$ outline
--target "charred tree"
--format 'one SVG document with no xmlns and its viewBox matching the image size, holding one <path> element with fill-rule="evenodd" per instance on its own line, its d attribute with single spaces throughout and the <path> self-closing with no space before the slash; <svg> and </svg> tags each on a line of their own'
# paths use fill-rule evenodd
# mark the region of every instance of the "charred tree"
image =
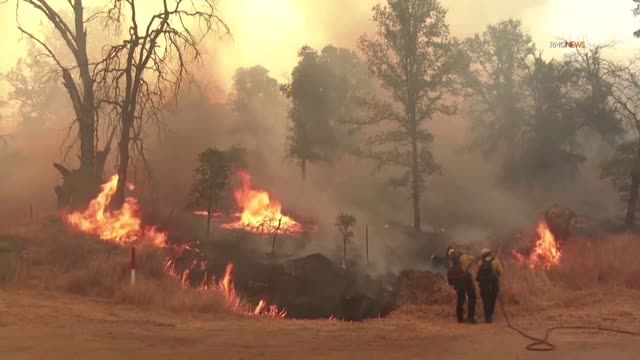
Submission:
<svg viewBox="0 0 640 360">
<path fill-rule="evenodd" d="M 82 0 L 67 1 L 72 13 L 72 23 L 68 22 L 51 5 L 49 0 L 17 0 L 18 10 L 21 3 L 27 4 L 45 17 L 47 22 L 51 24 L 73 58 L 73 62 L 69 64 L 64 64 L 59 53 L 41 39 L 20 25 L 20 16 L 17 12 L 18 29 L 29 38 L 41 46 L 60 71 L 63 84 L 70 98 L 75 116 L 74 122 L 78 129 L 77 138 L 79 145 L 79 168 L 75 170 L 69 170 L 59 164 L 53 164 L 63 177 L 63 185 L 55 187 L 59 206 L 70 206 L 74 208 L 81 208 L 87 205 L 90 200 L 97 192 L 102 180 L 104 161 L 97 161 L 97 130 L 94 66 L 89 60 L 87 45 L 87 24 L 97 18 L 98 14 L 85 17 L 85 8 Z M 108 143 L 103 152 L 105 158 L 108 154 L 109 148 Z"/>
<path fill-rule="evenodd" d="M 602 177 L 610 179 L 626 203 L 625 216 L 625 223 L 630 229 L 635 226 L 635 219 L 638 208 L 638 200 L 640 189 L 640 80 L 638 76 L 640 69 L 640 62 L 633 60 L 627 65 L 607 64 L 607 73 L 610 78 L 611 86 L 611 96 L 616 114 L 632 131 L 634 138 L 616 146 L 613 157 L 602 165 Z"/>
<path fill-rule="evenodd" d="M 419 234 L 421 227 L 420 203 L 425 177 L 441 171 L 429 147 L 434 137 L 423 126 L 424 121 L 432 118 L 435 113 L 453 114 L 456 110 L 455 103 L 446 103 L 446 93 L 456 89 L 456 70 L 463 60 L 456 48 L 455 40 L 449 36 L 449 28 L 445 21 L 446 11 L 437 0 L 388 0 L 386 6 L 378 5 L 373 8 L 373 20 L 379 30 L 374 38 L 363 34 L 360 40 L 360 48 L 365 55 L 371 71 L 380 81 L 389 94 L 390 101 L 377 100 L 373 105 L 374 117 L 371 122 L 377 124 L 385 122 L 393 128 L 370 138 L 360 155 L 373 160 L 381 166 L 390 166 L 402 169 L 404 173 L 391 181 L 394 186 L 409 187 L 412 201 L 414 231 Z"/>
<path fill-rule="evenodd" d="M 142 136 L 145 120 L 152 119 L 160 121 L 159 115 L 162 108 L 171 98 L 176 99 L 184 79 L 191 77 L 188 67 L 188 60 L 197 60 L 200 55 L 198 47 L 201 40 L 209 33 L 228 34 L 229 30 L 227 26 L 217 14 L 217 10 L 212 0 L 187 1 L 179 0 L 171 3 L 166 0 L 161 1 L 161 8 L 153 15 L 146 24 L 141 24 L 135 0 L 120 1 L 114 0 L 113 5 L 109 11 L 109 22 L 115 26 L 128 26 L 127 37 L 122 43 L 109 48 L 99 70 L 100 81 L 107 84 L 106 89 L 111 95 L 110 103 L 114 107 L 120 130 L 119 142 L 118 177 L 117 189 L 111 204 L 112 208 L 119 209 L 124 203 L 129 164 L 132 149 L 144 160 L 144 154 Z M 186 25 L 193 22 L 200 24 L 200 35 Z"/>
</svg>

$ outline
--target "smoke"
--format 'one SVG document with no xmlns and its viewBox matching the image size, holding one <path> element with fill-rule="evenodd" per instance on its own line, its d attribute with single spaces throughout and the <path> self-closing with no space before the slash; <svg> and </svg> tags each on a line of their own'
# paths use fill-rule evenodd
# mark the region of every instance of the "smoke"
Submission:
<svg viewBox="0 0 640 360">
<path fill-rule="evenodd" d="M 166 113 L 163 131 L 149 130 L 147 159 L 152 169 L 160 200 L 158 207 L 181 209 L 186 202 L 197 154 L 208 147 L 227 148 L 235 144 L 251 148 L 256 141 L 251 128 L 242 128 L 227 101 L 236 68 L 263 65 L 278 82 L 284 82 L 297 62 L 296 52 L 304 43 L 318 49 L 328 44 L 355 49 L 359 35 L 375 31 L 370 21 L 371 7 L 379 1 L 302 0 L 236 0 L 221 2 L 220 9 L 232 32 L 233 39 L 210 39 L 206 43 L 203 63 L 196 70 L 198 85 L 184 90 L 177 108 Z M 266 189 L 283 204 L 285 211 L 316 219 L 321 228 L 303 252 L 319 251 L 340 256 L 342 249 L 340 236 L 333 225 L 339 211 L 352 213 L 358 220 L 348 252 L 362 261 L 365 227 L 369 230 L 369 257 L 379 271 L 398 269 L 408 264 L 425 264 L 428 258 L 415 253 L 416 245 L 400 232 L 384 227 L 385 223 L 393 221 L 410 225 L 412 218 L 409 194 L 406 190 L 395 190 L 386 185 L 386 171 L 372 176 L 370 164 L 353 158 L 344 159 L 333 169 L 320 165 L 311 165 L 306 182 L 301 180 L 299 167 L 285 157 L 285 145 L 288 125 L 286 116 L 260 118 L 266 131 L 258 137 L 271 140 L 262 148 L 253 148 L 251 155 L 255 186 Z M 427 125 L 435 135 L 434 154 L 444 166 L 444 176 L 430 178 L 422 201 L 424 229 L 434 231 L 445 228 L 456 242 L 481 241 L 494 233 L 534 223 L 540 211 L 556 202 L 576 207 L 585 212 L 601 210 L 604 216 L 617 210 L 615 201 L 603 202 L 616 197 L 608 185 L 597 179 L 597 160 L 590 162 L 583 168 L 584 176 L 571 191 L 544 189 L 533 195 L 505 191 L 496 182 L 496 166 L 476 154 L 462 151 L 469 142 L 469 114 L 462 113 L 454 117 L 437 117 Z M 27 204 L 38 203 L 38 208 L 52 209 L 55 201 L 52 189 L 57 177 L 50 163 L 59 158 L 59 146 L 68 117 L 61 114 L 55 125 L 57 132 L 24 133 L 12 145 L 16 161 L 1 163 L 0 200 L 9 212 L 26 213 Z M 545 45 L 550 35 L 546 28 L 548 11 L 559 7 L 547 1 L 449 0 L 442 3 L 449 10 L 447 18 L 453 35 L 464 37 L 480 32 L 489 24 L 509 17 L 521 19 L 536 41 Z M 9 49 L 17 37 L 14 28 L 0 42 L 4 49 Z M 11 19 L 13 9 L 2 7 L 2 20 Z M 283 111 L 266 106 L 261 110 L 267 115 Z M 1 58 L 3 70 L 9 66 L 11 55 Z M 584 202 L 585 197 L 592 199 L 594 203 Z"/>
</svg>

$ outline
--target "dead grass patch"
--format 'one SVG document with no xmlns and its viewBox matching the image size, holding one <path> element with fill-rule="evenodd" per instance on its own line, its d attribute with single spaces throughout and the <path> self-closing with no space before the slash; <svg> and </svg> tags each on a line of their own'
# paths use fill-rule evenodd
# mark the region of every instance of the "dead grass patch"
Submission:
<svg viewBox="0 0 640 360">
<path fill-rule="evenodd" d="M 85 296 L 109 299 L 114 302 L 176 311 L 218 313 L 228 312 L 222 294 L 215 291 L 201 291 L 194 289 L 185 289 L 174 279 L 164 272 L 163 268 L 166 257 L 162 249 L 152 248 L 142 248 L 137 250 L 136 259 L 136 284 L 132 287 L 130 283 L 130 249 L 103 242 L 94 237 L 71 230 L 57 219 L 51 218 L 43 223 L 10 230 L 10 233 L 22 239 L 24 251 L 20 272 L 13 286 L 21 288 L 60 291 Z"/>
</svg>

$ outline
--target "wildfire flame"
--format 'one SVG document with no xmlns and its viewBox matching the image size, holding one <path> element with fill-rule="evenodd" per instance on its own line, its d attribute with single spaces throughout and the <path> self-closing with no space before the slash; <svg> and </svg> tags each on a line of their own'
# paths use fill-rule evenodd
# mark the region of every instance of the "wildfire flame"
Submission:
<svg viewBox="0 0 640 360">
<path fill-rule="evenodd" d="M 237 176 L 242 180 L 242 186 L 234 191 L 234 197 L 236 202 L 243 210 L 239 216 L 240 220 L 220 226 L 227 229 L 240 229 L 257 233 L 271 233 L 277 230 L 282 233 L 295 233 L 303 231 L 302 226 L 299 222 L 281 213 L 282 206 L 280 202 L 271 198 L 267 191 L 252 189 L 251 178 L 249 173 L 245 171 L 238 171 Z"/>
<path fill-rule="evenodd" d="M 531 269 L 538 267 L 548 269 L 552 266 L 559 264 L 562 253 L 557 242 L 556 241 L 545 220 L 540 220 L 537 225 L 537 231 L 539 239 L 536 241 L 535 245 L 528 258 L 514 251 L 514 254 L 521 263 L 527 263 Z"/>
<path fill-rule="evenodd" d="M 156 229 L 158 228 L 143 225 L 139 216 L 140 210 L 138 202 L 135 198 L 127 197 L 121 209 L 117 211 L 110 211 L 108 207 L 113 196 L 115 194 L 118 176 L 114 174 L 108 182 L 101 186 L 101 191 L 84 212 L 73 212 L 67 216 L 67 220 L 70 225 L 86 233 L 95 234 L 102 240 L 122 246 L 132 246 L 142 241 L 153 246 L 161 248 L 167 248 L 167 234 Z M 248 308 L 235 291 L 232 275 L 233 263 L 228 263 L 222 280 L 217 283 L 213 280 L 207 282 L 206 272 L 202 283 L 197 289 L 221 291 L 227 305 L 232 311 L 248 314 L 275 317 L 285 317 L 287 312 L 273 304 L 267 308 L 265 300 L 260 300 L 256 308 Z M 167 258 L 164 269 L 170 276 L 178 280 L 183 287 L 190 287 L 189 276 L 195 268 L 205 272 L 206 266 L 206 260 L 197 258 L 182 272 L 176 270 L 176 258 L 187 249 L 194 250 L 185 244 L 178 244 L 171 247 L 178 255 Z"/>
<path fill-rule="evenodd" d="M 217 282 L 213 279 L 206 281 L 206 273 L 203 281 L 198 287 L 199 290 L 206 291 L 210 290 L 219 291 L 224 297 L 226 306 L 234 312 L 253 315 L 273 317 L 284 317 L 288 314 L 285 309 L 281 309 L 276 305 L 271 305 L 267 307 L 267 302 L 263 299 L 259 300 L 258 304 L 253 308 L 247 306 L 236 292 L 232 276 L 233 264 L 229 262 L 226 266 L 225 271 L 221 280 Z M 183 287 L 189 287 L 189 276 L 191 271 L 199 267 L 203 271 L 207 263 L 201 260 L 194 260 L 189 267 L 181 273 L 175 270 L 175 261 L 169 258 L 165 264 L 165 269 L 170 275 L 179 280 Z"/>
<path fill-rule="evenodd" d="M 109 181 L 101 186 L 101 191 L 96 198 L 91 201 L 87 209 L 83 212 L 74 212 L 68 215 L 67 219 L 70 224 L 84 232 L 94 234 L 100 237 L 102 240 L 115 243 L 124 246 L 130 246 L 137 242 L 143 241 L 148 242 L 157 247 L 166 247 L 167 234 L 159 231 L 154 227 L 144 226 L 139 216 L 139 204 L 135 198 L 127 197 L 121 209 L 117 211 L 109 211 L 108 207 L 112 198 L 115 193 L 118 180 L 118 175 L 113 175 Z"/>
</svg>

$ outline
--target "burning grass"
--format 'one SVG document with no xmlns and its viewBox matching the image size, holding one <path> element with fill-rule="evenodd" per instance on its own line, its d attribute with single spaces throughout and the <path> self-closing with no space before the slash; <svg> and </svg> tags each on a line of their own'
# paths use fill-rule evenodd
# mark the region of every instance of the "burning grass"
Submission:
<svg viewBox="0 0 640 360">
<path fill-rule="evenodd" d="M 150 262 L 158 269 L 162 270 L 168 277 L 173 279 L 185 289 L 190 289 L 192 285 L 189 280 L 192 271 L 198 268 L 205 273 L 197 289 L 201 291 L 207 291 L 222 295 L 229 310 L 242 314 L 263 315 L 271 317 L 282 317 L 286 316 L 286 311 L 273 305 L 267 307 L 266 301 L 262 300 L 253 308 L 247 307 L 234 290 L 231 270 L 233 265 L 229 263 L 222 279 L 218 282 L 212 277 L 208 277 L 206 272 L 207 260 L 199 256 L 192 260 L 191 265 L 181 269 L 176 268 L 176 260 L 188 250 L 199 254 L 199 248 L 193 248 L 189 242 L 185 242 L 172 244 L 168 242 L 168 233 L 159 230 L 154 226 L 142 224 L 141 211 L 136 198 L 127 197 L 123 206 L 118 210 L 113 210 L 109 208 L 111 198 L 115 194 L 118 178 L 115 174 L 109 181 L 101 186 L 101 192 L 90 203 L 87 209 L 82 212 L 74 212 L 63 217 L 70 227 L 78 230 L 87 235 L 97 236 L 103 242 L 125 248 L 132 247 L 132 252 L 137 248 L 146 247 L 165 254 L 165 261 Z M 90 266 L 109 266 L 109 262 L 100 262 L 99 265 L 90 264 Z M 110 275 L 115 276 L 117 272 Z"/>
<path fill-rule="evenodd" d="M 637 260 L 637 256 L 640 252 L 640 237 L 636 235 L 610 235 L 605 238 L 592 239 L 582 238 L 571 238 L 562 249 L 562 258 L 557 265 L 547 270 L 540 268 L 533 269 L 525 264 L 521 264 L 514 260 L 505 260 L 505 274 L 502 284 L 503 295 L 509 303 L 536 307 L 559 303 L 564 303 L 570 298 L 583 297 L 585 292 L 608 292 L 614 290 L 640 290 L 640 264 Z"/>
<path fill-rule="evenodd" d="M 100 241 L 94 237 L 70 231 L 54 217 L 51 223 L 33 226 L 19 231 L 25 249 L 21 271 L 14 286 L 19 288 L 66 292 L 78 295 L 102 298 L 121 303 L 184 312 L 203 312 L 217 314 L 229 312 L 222 294 L 215 292 L 208 292 L 184 288 L 161 269 L 165 256 L 160 249 L 149 247 L 141 248 L 138 253 L 137 280 L 134 288 L 129 283 L 129 256 L 128 249 Z"/>
<path fill-rule="evenodd" d="M 223 224 L 219 227 L 230 230 L 241 230 L 261 234 L 270 234 L 275 232 L 287 234 L 293 234 L 303 232 L 303 228 L 302 224 L 291 217 L 282 213 L 282 204 L 267 191 L 252 187 L 251 176 L 248 171 L 242 170 L 236 174 L 243 184 L 234 191 L 234 198 L 238 207 L 243 211 L 237 214 L 233 214 L 234 221 Z M 193 214 L 207 216 L 207 211 L 193 211 Z M 223 217 L 224 213 L 216 212 L 211 214 L 211 217 Z"/>
<path fill-rule="evenodd" d="M 508 308 L 518 308 L 522 311 L 544 311 L 550 308 L 563 308 L 579 306 L 590 306 L 600 301 L 612 301 L 613 299 L 636 298 L 640 295 L 640 264 L 637 260 L 637 254 L 640 254 L 640 235 L 609 235 L 593 239 L 576 237 L 568 240 L 562 248 L 562 255 L 553 266 L 531 266 L 533 257 L 519 258 L 508 250 L 498 256 L 502 261 L 505 271 L 501 284 L 501 296 Z M 444 276 L 420 271 L 411 271 L 400 277 L 399 295 L 401 303 L 400 314 L 424 317 L 451 317 L 455 300 L 455 293 L 446 283 Z M 478 290 L 477 312 L 481 314 L 482 305 Z M 532 238 L 532 245 L 540 242 Z M 535 261 L 540 261 L 543 257 L 536 257 Z"/>
</svg>

